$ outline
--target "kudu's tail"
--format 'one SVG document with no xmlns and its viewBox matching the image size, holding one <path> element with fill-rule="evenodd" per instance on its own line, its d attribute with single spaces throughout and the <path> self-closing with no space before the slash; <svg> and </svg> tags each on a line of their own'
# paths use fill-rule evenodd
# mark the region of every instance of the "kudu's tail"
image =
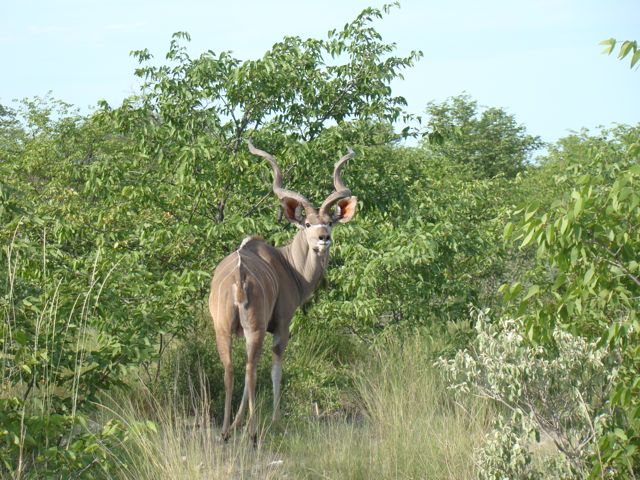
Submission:
<svg viewBox="0 0 640 480">
<path fill-rule="evenodd" d="M 242 263 L 242 256 L 239 249 L 237 252 L 238 260 L 236 271 L 236 279 L 232 287 L 233 289 L 233 297 L 234 305 L 237 310 L 239 318 L 238 328 L 237 326 L 236 334 L 241 337 L 244 335 L 243 325 L 246 325 L 248 316 L 247 310 L 248 304 L 248 298 L 246 288 L 246 270 Z"/>
</svg>

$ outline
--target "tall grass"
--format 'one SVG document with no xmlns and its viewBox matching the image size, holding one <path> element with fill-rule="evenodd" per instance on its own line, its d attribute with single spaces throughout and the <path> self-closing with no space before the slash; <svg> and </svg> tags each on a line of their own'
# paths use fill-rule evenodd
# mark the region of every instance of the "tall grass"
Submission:
<svg viewBox="0 0 640 480">
<path fill-rule="evenodd" d="M 201 378 L 198 382 L 201 391 L 195 392 L 190 402 L 184 403 L 173 398 L 158 398 L 149 390 L 142 390 L 127 398 L 110 399 L 107 403 L 112 406 L 103 405 L 103 424 L 115 417 L 127 431 L 127 437 L 119 449 L 109 450 L 109 456 L 116 467 L 115 479 L 216 479 L 220 478 L 247 479 L 270 479 L 281 478 L 277 451 L 262 447 L 267 440 L 268 428 L 265 424 L 259 426 L 259 440 L 261 447 L 255 448 L 247 436 L 240 430 L 227 442 L 221 441 L 219 429 L 213 427 L 213 420 L 210 415 L 211 403 L 205 387 L 207 380 Z"/>
<path fill-rule="evenodd" d="M 46 230 L 42 231 L 42 247 L 34 246 L 20 237 L 21 222 L 19 222 L 9 242 L 0 253 L 0 381 L 0 478 L 24 478 L 63 477 L 71 472 L 83 474 L 98 463 L 88 447 L 93 442 L 95 431 L 89 429 L 86 405 L 86 391 L 100 389 L 98 385 L 88 385 L 84 374 L 96 365 L 89 357 L 97 342 L 97 334 L 90 324 L 103 289 L 115 266 L 102 276 L 98 266 L 101 251 L 96 252 L 91 268 L 87 273 L 87 282 L 79 288 L 69 277 L 57 276 L 52 272 L 49 263 Z"/>
<path fill-rule="evenodd" d="M 373 350 L 371 359 L 356 370 L 356 391 L 364 417 L 358 422 L 334 421 L 301 428 L 286 442 L 288 454 L 298 460 L 290 466 L 295 478 L 406 479 L 461 479 L 476 477 L 473 456 L 474 447 L 481 442 L 490 422 L 490 413 L 485 405 L 475 399 L 467 399 L 464 404 L 455 402 L 438 374 L 434 369 L 426 338 L 419 335 L 403 343 L 395 339 L 387 340 Z"/>
<path fill-rule="evenodd" d="M 266 424 L 262 424 L 260 445 L 256 450 L 240 432 L 226 444 L 219 441 L 219 430 L 211 428 L 210 403 L 205 394 L 197 396 L 199 405 L 177 405 L 173 402 L 154 399 L 146 392 L 138 403 L 129 400 L 120 406 L 119 416 L 130 428 L 130 439 L 123 452 L 116 453 L 122 478 L 209 479 L 219 478 L 382 479 L 461 479 L 475 477 L 473 451 L 486 433 L 491 415 L 487 407 L 477 400 L 469 399 L 463 403 L 455 402 L 432 364 L 428 343 L 421 335 L 402 343 L 392 339 L 372 348 L 369 360 L 360 364 L 353 372 L 355 391 L 351 392 L 359 408 L 359 415 L 323 417 L 291 420 L 275 430 Z M 156 428 L 136 428 L 148 418 L 154 419 Z"/>
</svg>

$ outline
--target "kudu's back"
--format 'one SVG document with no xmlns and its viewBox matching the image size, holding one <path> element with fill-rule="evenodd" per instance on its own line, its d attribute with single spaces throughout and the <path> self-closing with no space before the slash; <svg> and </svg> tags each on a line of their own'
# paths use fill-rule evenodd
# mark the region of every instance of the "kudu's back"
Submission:
<svg viewBox="0 0 640 480">
<path fill-rule="evenodd" d="M 264 336 L 273 313 L 280 288 L 277 267 L 273 266 L 274 261 L 270 261 L 260 256 L 255 247 L 260 243 L 266 245 L 261 239 L 251 238 L 244 241 L 240 248 L 223 259 L 216 269 L 212 278 L 209 305 L 217 338 L 223 338 L 229 334 L 251 337 L 257 335 Z"/>
</svg>

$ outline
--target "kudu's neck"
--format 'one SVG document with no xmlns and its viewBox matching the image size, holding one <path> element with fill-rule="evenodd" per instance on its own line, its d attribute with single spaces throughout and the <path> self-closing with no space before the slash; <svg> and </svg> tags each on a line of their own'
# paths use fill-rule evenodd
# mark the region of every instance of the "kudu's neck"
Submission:
<svg viewBox="0 0 640 480">
<path fill-rule="evenodd" d="M 293 273 L 297 275 L 296 279 L 300 290 L 300 296 L 303 301 L 308 299 L 313 293 L 323 274 L 328 262 L 328 248 L 324 253 L 320 254 L 310 249 L 305 234 L 303 230 L 300 230 L 289 244 L 279 249 L 283 256 L 289 263 Z"/>
</svg>

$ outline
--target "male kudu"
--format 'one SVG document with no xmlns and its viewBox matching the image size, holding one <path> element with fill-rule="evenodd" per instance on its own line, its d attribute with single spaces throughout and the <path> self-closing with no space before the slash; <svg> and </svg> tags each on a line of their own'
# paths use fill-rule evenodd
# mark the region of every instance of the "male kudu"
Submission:
<svg viewBox="0 0 640 480">
<path fill-rule="evenodd" d="M 320 280 L 327 265 L 332 228 L 336 222 L 346 223 L 354 216 L 357 200 L 343 182 L 340 175 L 341 168 L 355 153 L 351 150 L 335 164 L 333 176 L 335 191 L 326 198 L 318 210 L 303 195 L 283 188 L 281 172 L 273 155 L 256 148 L 249 142 L 250 152 L 267 160 L 273 169 L 273 192 L 279 197 L 286 219 L 301 229 L 288 245 L 277 248 L 271 246 L 258 237 L 249 237 L 243 240 L 238 250 L 225 257 L 216 268 L 211 284 L 209 307 L 215 330 L 217 347 L 224 369 L 225 403 L 222 437 L 227 440 L 230 430 L 241 424 L 248 403 L 250 437 L 256 442 L 256 422 L 255 407 L 256 369 L 267 331 L 273 334 L 273 364 L 271 373 L 273 386 L 273 422 L 280 416 L 280 393 L 282 356 L 289 340 L 289 326 L 296 309 L 311 297 Z M 233 374 L 231 348 L 233 333 L 246 338 L 246 360 L 244 392 L 236 417 L 230 427 Z"/>
</svg>

